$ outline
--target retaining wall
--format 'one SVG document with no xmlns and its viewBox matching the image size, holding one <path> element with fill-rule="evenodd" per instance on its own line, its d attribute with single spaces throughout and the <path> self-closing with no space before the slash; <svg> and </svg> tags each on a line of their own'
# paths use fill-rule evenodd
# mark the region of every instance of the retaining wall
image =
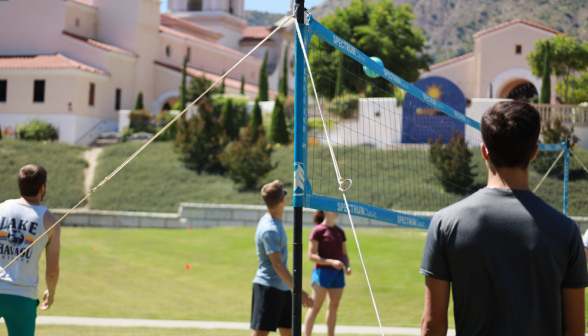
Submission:
<svg viewBox="0 0 588 336">
<path fill-rule="evenodd" d="M 252 227 L 256 226 L 259 220 L 267 211 L 266 206 L 215 204 L 181 203 L 178 213 L 162 213 L 86 210 L 75 210 L 62 222 L 64 226 L 123 228 L 205 228 L 225 226 L 247 226 Z M 403 228 L 405 227 L 365 218 L 353 216 L 354 224 L 360 227 Z M 292 207 L 286 207 L 283 220 L 284 225 L 292 227 L 294 220 L 294 212 Z M 309 226 L 314 225 L 312 218 L 314 210 L 310 209 L 303 209 L 303 224 Z M 583 234 L 588 228 L 588 217 L 573 217 Z M 434 212 L 405 212 L 403 213 L 425 217 L 432 217 Z M 346 226 L 350 224 L 347 215 L 340 215 L 337 224 Z M 60 209 L 55 209 L 51 211 L 60 218 L 68 210 Z"/>
</svg>

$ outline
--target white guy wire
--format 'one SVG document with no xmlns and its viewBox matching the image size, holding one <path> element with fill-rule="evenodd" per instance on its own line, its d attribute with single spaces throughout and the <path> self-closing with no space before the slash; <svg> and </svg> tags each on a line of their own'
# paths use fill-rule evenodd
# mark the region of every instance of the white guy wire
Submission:
<svg viewBox="0 0 588 336">
<path fill-rule="evenodd" d="M 564 154 L 565 150 L 562 150 L 562 151 L 552 165 L 547 172 L 543 177 L 539 183 L 535 188 L 533 191 L 534 194 L 539 188 L 547 177 L 556 164 L 563 154 Z"/>
<path fill-rule="evenodd" d="M 352 218 L 345 192 L 350 186 L 345 189 L 342 187 L 346 180 L 342 180 L 339 170 L 338 165 L 332 146 L 326 125 L 320 105 L 321 104 L 317 104 L 325 132 L 327 141 L 334 165 L 339 185 L 339 189 L 342 193 L 346 206 L 347 211 L 356 243 L 366 279 L 376 314 L 382 336 L 384 336 L 384 333 L 379 314 L 365 265 L 359 243 Z M 304 44 L 298 23 L 295 23 L 296 30 L 307 66 L 316 100 L 319 102 L 318 94 L 317 94 L 310 66 L 304 45 Z"/>
</svg>

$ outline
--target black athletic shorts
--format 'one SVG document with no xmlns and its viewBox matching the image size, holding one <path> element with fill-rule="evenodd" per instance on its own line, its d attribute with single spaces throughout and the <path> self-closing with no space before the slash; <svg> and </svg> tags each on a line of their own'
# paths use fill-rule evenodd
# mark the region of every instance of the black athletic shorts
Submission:
<svg viewBox="0 0 588 336">
<path fill-rule="evenodd" d="M 283 291 L 275 288 L 254 283 L 253 286 L 251 323 L 251 330 L 271 331 L 275 332 L 279 328 L 291 329 L 292 323 L 292 296 L 291 291 Z"/>
</svg>

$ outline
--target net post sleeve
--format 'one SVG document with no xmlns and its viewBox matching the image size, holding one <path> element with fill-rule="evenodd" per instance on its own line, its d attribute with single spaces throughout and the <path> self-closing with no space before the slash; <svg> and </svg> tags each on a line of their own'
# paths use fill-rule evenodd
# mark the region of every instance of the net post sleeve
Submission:
<svg viewBox="0 0 588 336">
<path fill-rule="evenodd" d="M 568 138 L 565 143 L 566 144 L 564 162 L 564 179 L 563 202 L 563 214 L 567 216 L 568 200 L 569 175 L 570 153 L 570 139 Z"/>
<path fill-rule="evenodd" d="M 302 336 L 302 275 L 303 241 L 302 237 L 303 231 L 303 210 L 306 185 L 307 136 L 308 94 L 307 76 L 304 58 L 301 49 L 305 47 L 299 39 L 295 39 L 295 78 L 294 127 L 294 170 L 293 195 L 294 217 L 293 242 L 293 289 L 292 312 L 292 336 Z M 295 10 L 296 20 L 295 25 L 299 25 L 301 29 L 307 30 L 304 24 L 304 0 L 296 0 Z M 303 44 L 308 44 L 305 40 Z"/>
</svg>

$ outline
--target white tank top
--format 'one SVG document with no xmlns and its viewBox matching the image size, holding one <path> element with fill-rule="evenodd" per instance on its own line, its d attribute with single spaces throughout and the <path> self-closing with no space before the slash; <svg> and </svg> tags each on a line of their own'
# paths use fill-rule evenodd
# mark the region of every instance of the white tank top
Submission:
<svg viewBox="0 0 588 336">
<path fill-rule="evenodd" d="M 45 232 L 43 217 L 48 208 L 41 205 L 35 206 L 19 203 L 14 200 L 8 200 L 3 205 L 0 215 L 0 269 L 3 268 L 34 241 Z M 39 277 L 39 260 L 49 238 L 45 236 L 4 271 L 0 275 L 0 293 L 21 296 L 37 300 Z"/>
</svg>

